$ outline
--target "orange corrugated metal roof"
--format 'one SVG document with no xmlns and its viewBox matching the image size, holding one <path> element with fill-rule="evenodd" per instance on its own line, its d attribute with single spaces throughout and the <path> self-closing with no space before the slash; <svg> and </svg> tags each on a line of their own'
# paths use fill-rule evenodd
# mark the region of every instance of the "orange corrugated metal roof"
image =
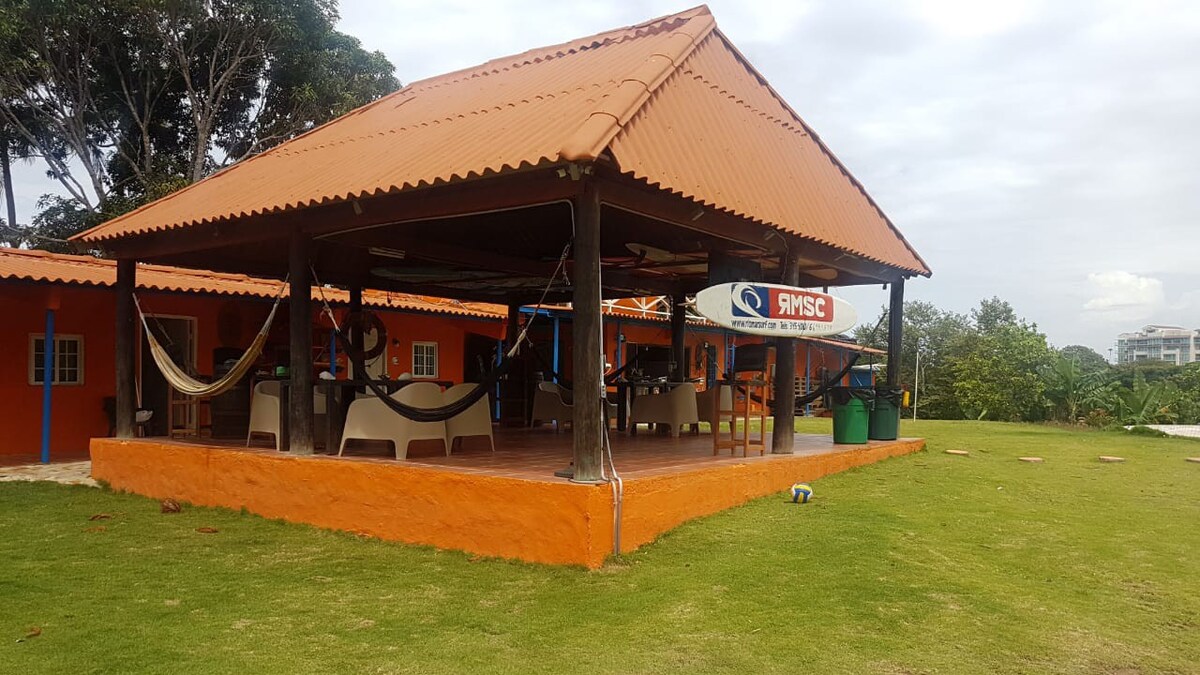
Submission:
<svg viewBox="0 0 1200 675">
<path fill-rule="evenodd" d="M 44 251 L 0 248 L 0 279 L 106 287 L 116 284 L 116 261 L 85 256 L 58 254 Z M 158 265 L 142 264 L 137 269 L 137 284 L 140 289 L 156 291 L 273 298 L 280 290 L 281 281 L 248 276 Z M 363 294 L 364 305 L 382 309 L 429 312 L 503 320 L 507 311 L 506 307 L 484 303 L 467 303 L 449 299 L 367 289 Z M 327 288 L 322 291 L 332 304 L 346 304 L 349 300 L 348 292 L 340 289 Z M 320 298 L 318 290 L 314 288 L 314 298 Z"/>
<path fill-rule="evenodd" d="M 928 268 L 844 168 L 720 33 L 707 7 L 703 7 L 551 47 L 542 48 L 418 82 L 266 152 L 78 236 L 90 242 L 397 191 L 565 161 L 590 161 L 609 148 L 621 172 L 686 197 L 905 270 L 927 275 Z"/>
</svg>

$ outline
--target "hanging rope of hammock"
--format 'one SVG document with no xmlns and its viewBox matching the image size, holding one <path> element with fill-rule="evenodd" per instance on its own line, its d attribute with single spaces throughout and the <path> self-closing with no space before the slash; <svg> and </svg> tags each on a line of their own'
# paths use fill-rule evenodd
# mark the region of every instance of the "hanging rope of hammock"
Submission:
<svg viewBox="0 0 1200 675">
<path fill-rule="evenodd" d="M 448 420 L 464 412 L 484 397 L 510 369 L 538 314 L 536 311 L 501 359 L 501 363 L 463 397 L 449 404 L 434 408 L 420 408 L 405 404 L 392 397 L 383 386 L 369 378 L 364 379 L 369 390 L 391 410 L 404 418 L 418 422 L 440 422 Z M 360 354 L 343 332 L 326 298 L 314 267 L 310 267 L 325 313 L 331 322 L 336 341 L 350 357 L 357 372 L 366 372 Z M 564 269 L 572 244 L 569 240 L 563 250 L 555 270 L 551 276 L 536 306 L 540 308 L 555 280 Z"/>
<path fill-rule="evenodd" d="M 176 390 L 188 396 L 197 398 L 216 396 L 234 387 L 253 368 L 265 345 L 269 331 L 275 317 L 288 281 L 285 279 L 278 292 L 268 316 L 251 344 L 229 372 L 216 381 L 202 383 L 176 364 L 155 336 L 135 294 L 133 300 L 144 330 L 153 360 L 168 383 Z"/>
</svg>

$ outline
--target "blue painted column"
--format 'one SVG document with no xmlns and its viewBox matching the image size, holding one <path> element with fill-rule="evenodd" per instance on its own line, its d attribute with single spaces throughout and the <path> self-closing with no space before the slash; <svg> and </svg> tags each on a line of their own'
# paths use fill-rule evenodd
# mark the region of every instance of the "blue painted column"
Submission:
<svg viewBox="0 0 1200 675">
<path fill-rule="evenodd" d="M 44 341 L 42 432 L 41 445 L 41 463 L 50 463 L 52 392 L 53 366 L 55 357 L 54 345 L 55 341 L 55 310 L 47 308 Z"/>
<path fill-rule="evenodd" d="M 552 376 L 554 382 L 559 383 L 558 373 L 560 372 L 560 317 L 555 316 L 553 320 L 553 334 L 552 357 L 552 368 L 554 372 Z"/>
</svg>

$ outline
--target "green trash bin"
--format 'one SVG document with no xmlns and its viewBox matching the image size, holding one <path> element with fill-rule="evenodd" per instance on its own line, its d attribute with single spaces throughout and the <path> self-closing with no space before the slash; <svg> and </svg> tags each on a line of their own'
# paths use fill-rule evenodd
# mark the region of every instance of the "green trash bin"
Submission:
<svg viewBox="0 0 1200 675">
<path fill-rule="evenodd" d="M 869 438 L 873 440 L 894 440 L 898 438 L 901 405 L 903 397 L 903 389 L 899 387 L 876 387 L 874 404 L 869 416 Z"/>
<path fill-rule="evenodd" d="M 833 418 L 833 439 L 835 444 L 865 444 L 868 440 L 870 413 L 875 393 L 869 389 L 860 389 L 845 387 L 837 387 L 830 390 Z"/>
</svg>

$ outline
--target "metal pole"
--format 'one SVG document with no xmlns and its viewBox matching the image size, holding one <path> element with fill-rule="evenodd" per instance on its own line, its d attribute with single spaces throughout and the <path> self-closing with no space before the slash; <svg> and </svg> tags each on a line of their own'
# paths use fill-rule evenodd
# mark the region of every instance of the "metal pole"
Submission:
<svg viewBox="0 0 1200 675">
<path fill-rule="evenodd" d="M 918 401 L 920 377 L 920 341 L 918 340 L 916 347 L 916 361 L 914 375 L 913 406 L 913 421 L 917 420 L 918 412 Z"/>
<path fill-rule="evenodd" d="M 56 356 L 54 347 L 55 341 L 55 311 L 47 308 L 44 338 L 44 355 L 42 372 L 43 376 L 43 404 L 41 450 L 41 462 L 45 464 L 50 462 L 51 422 L 53 366 Z"/>
</svg>

